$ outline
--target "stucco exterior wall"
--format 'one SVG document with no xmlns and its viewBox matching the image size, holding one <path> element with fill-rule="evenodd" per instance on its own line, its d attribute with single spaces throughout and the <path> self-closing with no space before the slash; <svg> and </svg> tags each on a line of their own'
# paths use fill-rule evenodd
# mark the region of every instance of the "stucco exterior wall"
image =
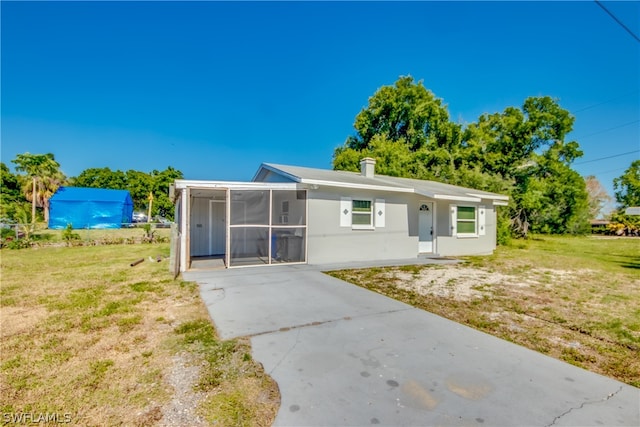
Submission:
<svg viewBox="0 0 640 427">
<path fill-rule="evenodd" d="M 417 231 L 417 202 L 413 203 L 411 195 L 366 190 L 322 188 L 318 190 L 310 190 L 308 194 L 308 264 L 320 264 L 367 260 L 402 259 L 417 257 L 418 240 Z M 363 230 L 340 226 L 341 197 L 349 197 L 353 199 L 385 199 L 385 227 L 376 227 L 372 230 Z"/>
<path fill-rule="evenodd" d="M 442 256 L 486 255 L 492 253 L 496 246 L 496 234 L 497 230 L 496 207 L 492 205 L 492 202 L 487 200 L 482 203 L 458 202 L 448 202 L 438 201 L 437 212 L 437 253 Z M 485 210 L 485 234 L 474 237 L 460 237 L 451 235 L 451 227 L 452 223 L 451 214 L 451 207 L 454 206 L 484 206 Z"/>
</svg>

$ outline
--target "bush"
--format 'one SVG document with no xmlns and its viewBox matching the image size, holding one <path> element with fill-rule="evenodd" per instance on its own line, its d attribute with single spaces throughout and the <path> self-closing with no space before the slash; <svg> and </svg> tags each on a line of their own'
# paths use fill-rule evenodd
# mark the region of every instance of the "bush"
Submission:
<svg viewBox="0 0 640 427">
<path fill-rule="evenodd" d="M 0 245 L 4 248 L 5 247 L 9 249 L 21 249 L 30 248 L 32 245 L 32 240 L 29 238 L 25 238 L 21 239 L 14 239 L 8 240 L 2 239 L 2 245 Z"/>
<path fill-rule="evenodd" d="M 625 235 L 628 236 L 640 236 L 640 216 L 627 215 L 620 211 L 611 215 L 611 223 L 607 225 L 607 231 L 611 234 L 621 236 Z"/>
<path fill-rule="evenodd" d="M 72 224 L 67 224 L 66 228 L 65 229 L 62 233 L 62 239 L 66 242 L 68 246 L 72 246 L 72 242 L 80 240 L 80 235 L 76 233 L 73 232 L 73 229 Z"/>
<path fill-rule="evenodd" d="M 0 236 L 2 239 L 6 239 L 8 238 L 12 239 L 16 237 L 15 230 L 12 228 L 4 228 L 0 229 Z"/>
</svg>

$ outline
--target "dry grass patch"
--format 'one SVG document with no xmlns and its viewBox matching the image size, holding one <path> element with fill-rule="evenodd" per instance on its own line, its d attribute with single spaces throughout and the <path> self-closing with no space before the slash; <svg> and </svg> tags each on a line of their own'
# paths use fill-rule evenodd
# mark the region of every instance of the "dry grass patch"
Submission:
<svg viewBox="0 0 640 427">
<path fill-rule="evenodd" d="M 195 284 L 171 279 L 166 262 L 150 262 L 147 258 L 168 255 L 168 244 L 147 244 L 74 247 L 54 247 L 19 250 L 2 250 L 2 281 L 0 289 L 0 380 L 1 412 L 11 416 L 47 414 L 67 414 L 75 425 L 176 425 L 170 409 L 179 397 L 194 407 L 191 419 L 182 419 L 182 425 L 196 425 L 198 406 L 221 391 L 215 388 L 194 391 L 200 382 L 208 382 L 208 369 L 218 369 L 220 384 L 233 388 L 227 384 L 228 372 L 238 372 L 234 377 L 260 380 L 265 393 L 276 392 L 268 402 L 272 412 L 257 419 L 269 424 L 274 418 L 279 402 L 276 385 L 248 355 L 250 351 L 244 342 L 218 340 Z M 185 339 L 184 325 L 208 325 L 207 333 Z M 225 346 L 233 357 L 211 352 L 213 343 Z M 196 376 L 180 375 L 184 366 L 196 368 Z M 252 394 L 240 389 L 236 391 L 251 405 Z M 128 264 L 142 257 L 146 261 L 132 268 Z M 207 418 L 215 415 L 206 409 L 201 412 Z"/>
<path fill-rule="evenodd" d="M 612 377 L 640 388 L 640 277 L 640 245 L 637 239 L 603 239 L 546 237 L 538 240 L 516 242 L 514 246 L 500 247 L 493 256 L 466 258 L 463 264 L 451 266 L 412 266 L 331 272 L 332 275 L 478 329 L 598 373 Z"/>
</svg>

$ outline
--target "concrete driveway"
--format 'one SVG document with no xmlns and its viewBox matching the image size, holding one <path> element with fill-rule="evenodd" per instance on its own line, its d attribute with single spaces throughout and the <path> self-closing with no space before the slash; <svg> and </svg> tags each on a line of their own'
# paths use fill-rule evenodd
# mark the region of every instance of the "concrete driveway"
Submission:
<svg viewBox="0 0 640 427">
<path fill-rule="evenodd" d="M 292 265 L 185 273 L 184 279 L 196 281 L 221 338 L 251 336 L 253 356 L 278 383 L 283 398 L 274 426 L 358 426 L 375 425 L 396 426 L 471 425 L 494 426 L 545 426 L 560 425 L 587 426 L 640 425 L 640 390 L 608 378 L 584 370 L 323 274 L 317 266 Z M 403 263 L 416 263 L 415 259 Z"/>
</svg>

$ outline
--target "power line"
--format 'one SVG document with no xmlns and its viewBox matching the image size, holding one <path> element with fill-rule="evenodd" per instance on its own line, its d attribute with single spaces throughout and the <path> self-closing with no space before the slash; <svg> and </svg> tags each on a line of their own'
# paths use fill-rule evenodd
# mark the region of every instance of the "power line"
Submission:
<svg viewBox="0 0 640 427">
<path fill-rule="evenodd" d="M 636 90 L 629 93 L 613 98 L 609 99 L 609 100 L 594 104 L 588 106 L 577 110 L 572 111 L 572 113 L 576 113 L 588 110 L 589 109 L 620 99 L 630 95 L 633 94 L 640 92 L 640 90 Z"/>
<path fill-rule="evenodd" d="M 589 137 L 607 132 L 620 128 L 634 124 L 640 122 L 640 119 L 639 119 L 616 126 L 589 134 L 582 137 L 579 139 L 584 139 Z"/>
<path fill-rule="evenodd" d="M 637 41 L 640 42 L 640 38 L 635 34 L 623 23 L 599 1 L 595 0 L 595 3 L 599 6 L 608 14 L 623 28 Z"/>
<path fill-rule="evenodd" d="M 610 170 L 599 172 L 594 173 L 591 175 L 605 175 L 611 173 L 618 172 L 624 170 L 625 170 L 624 166 L 623 168 L 618 168 Z"/>
<path fill-rule="evenodd" d="M 623 156 L 635 153 L 640 152 L 640 150 L 635 150 L 628 152 L 600 158 L 574 163 L 574 165 L 578 165 L 588 163 L 594 162 L 602 160 L 614 158 Z"/>
</svg>

